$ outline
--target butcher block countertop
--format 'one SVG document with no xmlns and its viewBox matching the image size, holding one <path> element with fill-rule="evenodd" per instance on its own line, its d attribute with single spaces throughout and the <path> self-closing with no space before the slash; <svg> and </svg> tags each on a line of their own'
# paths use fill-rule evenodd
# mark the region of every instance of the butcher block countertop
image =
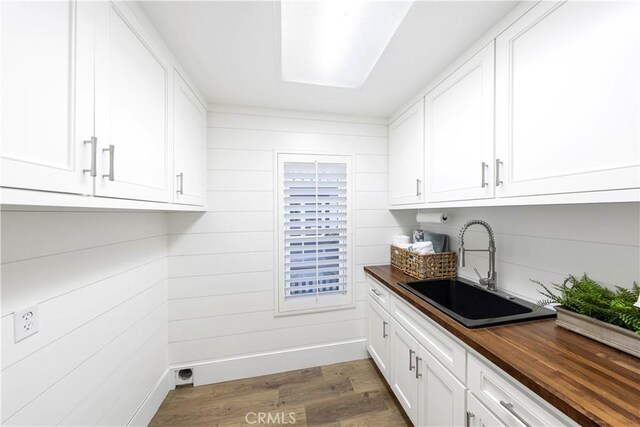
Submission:
<svg viewBox="0 0 640 427">
<path fill-rule="evenodd" d="M 556 326 L 554 320 L 545 320 L 473 330 L 466 328 L 435 308 L 401 287 L 397 283 L 417 280 L 389 265 L 364 267 L 366 272 L 445 329 L 572 419 L 582 425 L 610 425 L 614 426 L 629 425 L 640 426 L 640 360 L 624 353 Z"/>
</svg>

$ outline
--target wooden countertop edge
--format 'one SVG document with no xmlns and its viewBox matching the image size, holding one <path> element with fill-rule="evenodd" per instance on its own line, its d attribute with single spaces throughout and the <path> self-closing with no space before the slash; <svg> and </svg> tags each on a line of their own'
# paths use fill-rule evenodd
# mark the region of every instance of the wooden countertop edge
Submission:
<svg viewBox="0 0 640 427">
<path fill-rule="evenodd" d="M 546 382 L 540 381 L 529 374 L 525 373 L 498 353 L 496 349 L 489 348 L 477 338 L 491 336 L 507 344 L 512 344 L 503 337 L 495 334 L 491 330 L 509 327 L 514 325 L 499 326 L 481 329 L 467 329 L 434 307 L 426 303 L 411 293 L 398 286 L 396 282 L 411 281 L 417 280 L 388 265 L 379 265 L 377 266 L 364 267 L 365 272 L 384 284 L 395 293 L 456 337 L 524 385 L 547 402 L 581 425 L 592 426 L 609 425 L 609 423 L 574 399 L 563 395 L 562 390 L 552 387 Z M 387 270 L 386 276 L 392 275 L 396 283 L 390 283 L 388 279 L 380 274 L 378 270 L 382 273 Z M 528 324 L 543 322 L 556 322 L 553 320 L 542 320 L 535 322 L 528 322 Z"/>
</svg>

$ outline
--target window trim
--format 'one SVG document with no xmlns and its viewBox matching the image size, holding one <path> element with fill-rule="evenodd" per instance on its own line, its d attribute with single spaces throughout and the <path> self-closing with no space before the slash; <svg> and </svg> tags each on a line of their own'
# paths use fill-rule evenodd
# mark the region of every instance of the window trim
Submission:
<svg viewBox="0 0 640 427">
<path fill-rule="evenodd" d="M 353 156 L 349 154 L 343 154 L 312 152 L 280 152 L 274 151 L 274 158 L 274 247 L 274 316 L 276 317 L 321 312 L 334 311 L 355 308 L 355 297 L 356 285 L 354 281 L 355 262 L 353 246 L 354 224 L 354 198 L 355 176 L 353 165 Z M 285 301 L 284 279 L 285 275 L 284 267 L 284 225 L 282 219 L 284 205 L 283 190 L 282 184 L 284 175 L 284 170 L 283 166 L 285 162 L 315 162 L 327 163 L 345 163 L 347 168 L 347 231 L 346 235 L 347 247 L 347 265 L 346 294 L 331 299 L 338 300 L 330 304 L 303 304 L 301 300 Z"/>
</svg>

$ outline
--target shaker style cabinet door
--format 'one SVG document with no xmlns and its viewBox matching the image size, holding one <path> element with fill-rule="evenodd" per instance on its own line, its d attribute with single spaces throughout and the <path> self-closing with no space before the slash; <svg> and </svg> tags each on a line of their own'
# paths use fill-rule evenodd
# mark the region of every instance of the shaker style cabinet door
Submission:
<svg viewBox="0 0 640 427">
<path fill-rule="evenodd" d="M 135 18 L 125 5 L 121 6 L 111 2 L 100 2 L 96 35 L 96 133 L 98 137 L 98 176 L 96 180 L 96 195 L 132 199 L 168 202 L 171 198 L 168 167 L 169 163 L 169 81 L 172 69 L 154 48 L 150 40 L 142 31 Z"/>
<path fill-rule="evenodd" d="M 495 183 L 499 197 L 640 188 L 640 29 L 640 2 L 624 2 L 541 2 L 499 36 L 496 41 L 496 162 Z"/>
<path fill-rule="evenodd" d="M 368 337 L 367 348 L 369 353 L 383 375 L 389 382 L 389 366 L 390 344 L 390 317 L 388 313 L 369 297 Z"/>
<path fill-rule="evenodd" d="M 191 89 L 176 70 L 174 70 L 173 101 L 173 148 L 174 194 L 173 201 L 181 204 L 204 205 L 206 192 L 206 179 L 205 174 L 206 164 L 206 110 Z"/>
<path fill-rule="evenodd" d="M 391 205 L 399 205 L 420 203 L 424 201 L 424 100 L 422 99 L 389 125 L 389 196 Z"/>
<path fill-rule="evenodd" d="M 418 407 L 416 369 L 416 360 L 418 343 L 405 329 L 391 317 L 391 327 L 390 331 L 391 339 L 391 363 L 390 367 L 391 379 L 390 384 L 393 391 L 404 410 L 414 424 L 417 424 Z"/>
<path fill-rule="evenodd" d="M 465 419 L 465 396 L 466 388 L 420 344 L 418 351 L 419 358 L 416 364 L 418 371 L 418 425 L 427 427 L 450 426 L 463 426 Z"/>
<path fill-rule="evenodd" d="M 492 186 L 494 133 L 494 43 L 491 42 L 425 96 L 425 130 L 427 197 L 427 202 L 450 201 L 489 198 L 494 196 L 494 186 Z"/>
<path fill-rule="evenodd" d="M 0 185 L 4 187 L 44 190 L 65 193 L 92 194 L 94 180 L 91 173 L 91 138 L 94 134 L 93 107 L 93 4 L 85 2 L 65 1 L 48 2 L 36 1 L 2 2 L 1 24 L 2 86 L 1 90 L 2 114 L 2 173 Z"/>
</svg>

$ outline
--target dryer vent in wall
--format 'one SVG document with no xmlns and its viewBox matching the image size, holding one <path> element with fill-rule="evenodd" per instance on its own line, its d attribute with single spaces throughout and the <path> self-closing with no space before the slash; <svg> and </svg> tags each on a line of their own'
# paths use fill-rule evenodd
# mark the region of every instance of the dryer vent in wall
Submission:
<svg viewBox="0 0 640 427">
<path fill-rule="evenodd" d="M 193 371 L 189 367 L 184 369 L 180 369 L 175 371 L 175 385 L 178 386 L 193 385 Z"/>
</svg>

